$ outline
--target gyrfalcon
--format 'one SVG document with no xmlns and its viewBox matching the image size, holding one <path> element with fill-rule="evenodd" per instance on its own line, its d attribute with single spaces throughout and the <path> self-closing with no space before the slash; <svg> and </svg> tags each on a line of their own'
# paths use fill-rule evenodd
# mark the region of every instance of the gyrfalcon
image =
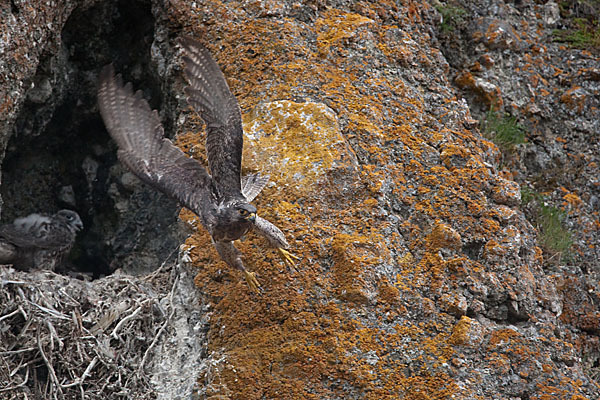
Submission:
<svg viewBox="0 0 600 400">
<path fill-rule="evenodd" d="M 185 154 L 164 136 L 164 130 L 156 110 L 151 110 L 141 91 L 133 92 L 131 82 L 124 85 L 120 75 L 115 77 L 112 65 L 105 66 L 99 76 L 98 100 L 100 112 L 108 131 L 117 144 L 119 160 L 140 179 L 173 198 L 196 214 L 213 239 L 214 246 L 223 260 L 230 266 L 242 270 L 249 287 L 257 292 L 259 285 L 254 273 L 247 271 L 241 259 L 241 254 L 234 246 L 233 242 L 252 230 L 266 238 L 271 246 L 277 249 L 279 254 L 287 265 L 293 267 L 296 257 L 287 251 L 289 246 L 281 230 L 268 221 L 258 216 L 256 207 L 250 203 L 268 183 L 268 177 L 255 174 L 241 178 L 241 165 L 243 142 L 243 132 L 240 108 L 219 67 L 205 47 L 193 39 L 185 38 L 179 41 L 184 50 L 185 75 L 189 85 L 185 90 L 187 101 L 206 122 L 206 149 L 210 174 L 199 162 Z"/>
<path fill-rule="evenodd" d="M 75 241 L 77 232 L 84 227 L 79 216 L 75 211 L 67 210 L 62 210 L 51 216 L 47 216 L 39 214 L 31 214 L 25 217 L 15 219 L 13 223 L 0 225 L 0 264 L 12 264 L 16 268 L 21 270 L 40 269 L 54 270 L 64 259 L 71 249 Z"/>
</svg>

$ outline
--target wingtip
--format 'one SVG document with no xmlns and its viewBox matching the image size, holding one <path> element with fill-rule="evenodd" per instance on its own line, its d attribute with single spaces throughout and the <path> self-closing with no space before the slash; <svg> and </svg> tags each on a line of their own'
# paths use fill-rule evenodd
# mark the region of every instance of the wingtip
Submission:
<svg viewBox="0 0 600 400">
<path fill-rule="evenodd" d="M 100 92 L 107 87 L 115 86 L 120 88 L 124 86 L 122 76 L 120 73 L 115 76 L 115 71 L 113 63 L 111 63 L 104 66 L 101 70 L 98 77 L 98 87 Z M 130 87 L 129 89 L 131 92 L 132 90 Z"/>
<path fill-rule="evenodd" d="M 194 76 L 191 69 L 193 64 L 193 60 L 187 55 L 185 54 L 180 58 L 183 62 L 184 67 L 183 69 L 184 75 L 187 81 L 189 82 L 193 77 Z M 185 52 L 189 52 L 187 48 L 184 48 Z"/>
</svg>

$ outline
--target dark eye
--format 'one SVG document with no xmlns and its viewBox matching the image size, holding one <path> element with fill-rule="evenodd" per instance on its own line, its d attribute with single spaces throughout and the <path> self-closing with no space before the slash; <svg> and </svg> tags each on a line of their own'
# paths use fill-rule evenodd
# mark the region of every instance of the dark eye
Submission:
<svg viewBox="0 0 600 400">
<path fill-rule="evenodd" d="M 239 209 L 239 214 L 244 217 L 248 215 L 250 213 L 247 210 L 243 209 Z"/>
<path fill-rule="evenodd" d="M 67 219 L 70 220 L 74 219 L 73 218 L 73 216 L 71 215 L 67 215 Z"/>
</svg>

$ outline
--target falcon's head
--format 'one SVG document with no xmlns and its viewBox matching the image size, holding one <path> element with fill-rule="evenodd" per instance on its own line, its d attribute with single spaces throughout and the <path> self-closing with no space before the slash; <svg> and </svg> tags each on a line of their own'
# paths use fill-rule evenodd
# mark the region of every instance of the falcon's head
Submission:
<svg viewBox="0 0 600 400">
<path fill-rule="evenodd" d="M 240 203 L 242 204 L 238 204 L 235 208 L 237 212 L 238 219 L 241 221 L 245 221 L 254 222 L 256 217 L 256 213 L 257 211 L 256 207 L 248 203 Z"/>
<path fill-rule="evenodd" d="M 217 217 L 219 224 L 236 224 L 253 223 L 256 217 L 257 210 L 255 206 L 244 201 L 234 201 L 221 205 L 218 209 L 218 217 Z"/>
<path fill-rule="evenodd" d="M 61 210 L 53 216 L 59 221 L 64 223 L 71 228 L 75 232 L 80 230 L 83 228 L 83 224 L 78 214 L 74 211 L 64 209 L 66 210 Z"/>
<path fill-rule="evenodd" d="M 249 231 L 254 223 L 256 216 L 256 207 L 242 200 L 236 200 L 219 205 L 217 209 L 216 220 L 216 224 L 212 232 L 214 240 L 223 240 L 228 241 L 237 240 Z"/>
</svg>

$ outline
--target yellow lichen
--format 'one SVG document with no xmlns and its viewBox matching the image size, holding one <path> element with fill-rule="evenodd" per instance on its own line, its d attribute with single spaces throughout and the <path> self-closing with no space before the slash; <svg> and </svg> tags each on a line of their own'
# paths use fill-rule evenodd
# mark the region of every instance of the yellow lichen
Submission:
<svg viewBox="0 0 600 400">
<path fill-rule="evenodd" d="M 333 166 L 336 161 L 351 158 L 340 132 L 335 114 L 323 104 L 313 103 L 299 103 L 283 100 L 261 105 L 244 116 L 244 126 L 246 134 L 246 143 L 244 155 L 244 162 L 246 166 L 257 170 L 264 169 L 281 190 L 293 189 L 300 196 L 312 187 L 311 183 L 316 179 L 325 175 L 325 171 Z"/>
<path fill-rule="evenodd" d="M 484 265 L 460 254 L 463 239 L 488 242 L 502 248 L 511 244 L 511 232 L 503 232 L 510 210 L 488 203 L 489 190 L 496 190 L 499 201 L 516 202 L 516 187 L 496 179 L 483 154 L 498 154 L 492 143 L 451 121 L 459 103 L 452 90 L 439 97 L 434 116 L 430 111 L 428 86 L 447 85 L 442 75 L 421 87 L 376 66 L 381 63 L 410 66 L 413 78 L 424 81 L 439 56 L 420 51 L 428 36 L 402 27 L 420 20 L 423 4 L 412 3 L 393 17 L 389 10 L 402 7 L 394 2 L 356 3 L 352 13 L 331 8 L 315 11 L 316 24 L 300 24 L 293 18 L 255 17 L 279 12 L 276 4 L 207 1 L 211 13 L 172 13 L 175 22 L 203 33 L 241 105 L 245 131 L 244 172 L 265 170 L 274 182 L 255 200 L 260 214 L 282 227 L 294 253 L 301 256 L 295 271 L 288 271 L 262 240 L 251 233 L 239 246 L 248 269 L 256 272 L 263 287 L 263 296 L 252 296 L 240 275 L 221 262 L 210 244 L 210 237 L 200 228 L 187 242 L 193 264 L 198 266 L 197 286 L 212 310 L 207 350 L 227 360 L 211 378 L 219 383 L 211 395 L 247 399 L 274 398 L 341 398 L 352 396 L 370 399 L 471 398 L 468 388 L 458 387 L 448 370 L 450 361 L 459 358 L 454 348 L 478 337 L 475 322 L 440 312 L 438 301 L 443 298 L 458 314 L 466 309 L 459 296 L 442 296 L 488 272 Z M 501 331 L 491 332 L 486 365 L 511 369 L 511 361 L 505 350 L 526 357 L 517 333 Z M 190 117 L 178 145 L 202 160 L 203 134 L 190 135 L 202 124 Z M 172 0 L 167 7 L 176 8 L 186 0 Z M 195 221 L 189 213 L 182 212 L 182 217 Z M 390 221 L 398 206 L 397 222 Z M 417 322 L 411 315 L 424 316 Z"/>
<path fill-rule="evenodd" d="M 324 13 L 322 18 L 318 19 L 315 25 L 316 30 L 319 32 L 317 39 L 317 45 L 320 54 L 324 56 L 329 52 L 331 47 L 337 45 L 350 38 L 354 37 L 361 26 L 375 22 L 370 19 L 358 14 L 343 12 L 337 9 L 331 8 Z"/>
<path fill-rule="evenodd" d="M 470 318 L 466 316 L 462 316 L 458 323 L 455 326 L 450 337 L 448 339 L 448 343 L 455 345 L 462 345 L 467 344 L 469 340 L 468 336 L 471 326 L 474 321 Z"/>
</svg>

